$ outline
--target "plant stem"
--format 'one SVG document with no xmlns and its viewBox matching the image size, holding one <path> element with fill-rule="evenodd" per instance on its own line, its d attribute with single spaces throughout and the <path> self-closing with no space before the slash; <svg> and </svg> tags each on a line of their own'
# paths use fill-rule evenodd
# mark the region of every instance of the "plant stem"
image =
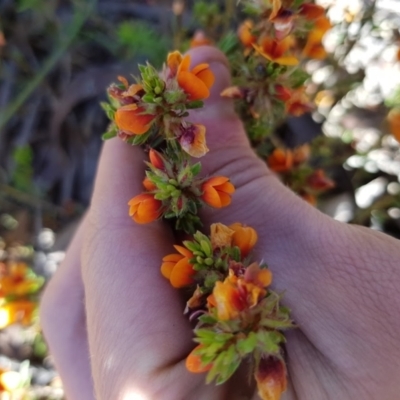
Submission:
<svg viewBox="0 0 400 400">
<path fill-rule="evenodd" d="M 80 1 L 76 2 L 75 7 L 74 18 L 70 25 L 66 30 L 67 32 L 65 38 L 61 39 L 55 50 L 45 62 L 42 68 L 34 78 L 29 81 L 21 93 L 16 98 L 0 115 L 0 130 L 4 128 L 9 121 L 20 108 L 29 98 L 36 89 L 55 66 L 71 44 L 80 31 L 82 27 L 91 13 L 97 1 L 98 0 L 90 0 L 88 3 Z"/>
</svg>

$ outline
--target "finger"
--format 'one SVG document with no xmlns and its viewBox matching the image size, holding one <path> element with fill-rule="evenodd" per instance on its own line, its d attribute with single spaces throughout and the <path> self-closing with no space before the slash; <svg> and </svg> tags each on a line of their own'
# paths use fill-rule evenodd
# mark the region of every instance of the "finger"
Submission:
<svg viewBox="0 0 400 400">
<path fill-rule="evenodd" d="M 41 300 L 40 313 L 40 318 L 43 330 L 56 366 L 59 371 L 67 398 L 71 400 L 78 400 L 83 399 L 94 400 L 93 387 L 90 365 L 86 326 L 86 320 L 84 306 L 84 293 L 80 267 L 80 259 L 83 235 L 83 223 L 78 230 L 73 241 L 68 250 L 64 261 L 48 285 Z"/>
<path fill-rule="evenodd" d="M 121 398 L 133 388 L 156 391 L 157 387 L 151 385 L 149 376 L 164 366 L 172 365 L 186 356 L 192 347 L 190 327 L 182 314 L 183 306 L 179 295 L 160 274 L 160 265 L 163 256 L 172 252 L 173 237 L 171 232 L 163 222 L 156 222 L 146 225 L 138 225 L 129 219 L 127 208 L 128 200 L 141 192 L 144 173 L 143 155 L 141 151 L 117 140 L 113 140 L 105 144 L 100 160 L 86 234 L 82 261 L 86 300 L 89 342 L 96 393 L 99 399 Z"/>
</svg>

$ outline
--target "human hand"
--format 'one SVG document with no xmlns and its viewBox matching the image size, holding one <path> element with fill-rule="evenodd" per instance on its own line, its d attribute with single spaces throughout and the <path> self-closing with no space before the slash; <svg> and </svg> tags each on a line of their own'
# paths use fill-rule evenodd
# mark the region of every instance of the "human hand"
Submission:
<svg viewBox="0 0 400 400">
<path fill-rule="evenodd" d="M 282 399 L 395 399 L 400 389 L 400 383 L 395 379 L 400 373 L 400 349 L 395 337 L 400 324 L 393 316 L 393 310 L 400 310 L 400 297 L 397 290 L 400 279 L 398 264 L 400 253 L 398 241 L 366 229 L 341 224 L 325 216 L 286 189 L 254 154 L 247 140 L 241 123 L 235 115 L 232 102 L 219 96 L 230 80 L 224 57 L 215 48 L 198 48 L 192 52 L 192 63 L 209 62 L 216 76 L 216 82 L 205 108 L 192 114 L 191 122 L 204 124 L 207 128 L 207 143 L 211 151 L 202 161 L 204 173 L 231 177 L 236 189 L 231 206 L 218 211 L 208 210 L 201 215 L 205 226 L 218 221 L 226 224 L 240 222 L 254 227 L 258 231 L 257 259 L 265 259 L 274 275 L 274 290 L 286 291 L 284 302 L 290 309 L 299 329 L 287 334 L 287 351 L 290 387 Z M 135 225 L 127 216 L 127 201 L 141 192 L 145 158 L 141 150 L 113 139 L 104 146 L 90 210 L 60 270 L 47 288 L 42 305 L 42 321 L 44 330 L 70 400 L 93 399 L 92 376 L 97 400 L 155 399 L 222 399 L 257 398 L 254 387 L 247 385 L 246 371 L 240 371 L 230 383 L 217 387 L 203 385 L 204 376 L 190 374 L 185 370 L 184 359 L 193 347 L 191 328 L 182 313 L 183 302 L 179 295 L 160 274 L 159 268 L 162 257 L 171 252 L 174 239 L 172 231 L 161 221 L 145 226 Z"/>
</svg>

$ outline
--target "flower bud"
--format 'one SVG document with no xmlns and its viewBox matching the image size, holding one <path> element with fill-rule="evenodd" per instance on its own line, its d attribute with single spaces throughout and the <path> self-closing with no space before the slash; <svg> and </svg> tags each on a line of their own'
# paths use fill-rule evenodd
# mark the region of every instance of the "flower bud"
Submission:
<svg viewBox="0 0 400 400">
<path fill-rule="evenodd" d="M 255 377 L 258 389 L 258 393 L 263 400 L 280 400 L 282 394 L 287 388 L 286 366 L 282 360 L 276 357 L 270 356 L 271 357 L 261 358 L 255 372 Z"/>
</svg>

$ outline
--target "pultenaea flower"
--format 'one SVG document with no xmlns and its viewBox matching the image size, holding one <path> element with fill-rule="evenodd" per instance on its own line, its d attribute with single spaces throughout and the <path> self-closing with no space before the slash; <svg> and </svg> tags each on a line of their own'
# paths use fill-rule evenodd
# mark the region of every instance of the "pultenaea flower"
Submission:
<svg viewBox="0 0 400 400">
<path fill-rule="evenodd" d="M 216 177 L 212 177 L 202 184 L 202 189 L 203 193 L 201 197 L 202 200 L 209 205 L 215 208 L 221 208 L 227 206 L 231 203 L 231 196 L 235 191 L 233 184 L 229 180 L 229 178 L 221 176 Z"/>
<path fill-rule="evenodd" d="M 221 97 L 223 97 L 235 99 L 242 99 L 244 98 L 246 93 L 246 89 L 238 86 L 232 86 L 225 89 L 221 92 Z"/>
<path fill-rule="evenodd" d="M 212 364 L 207 365 L 203 365 L 201 361 L 201 357 L 197 354 L 199 350 L 204 346 L 201 345 L 197 345 L 188 356 L 185 363 L 186 367 L 189 372 L 196 373 L 203 373 L 208 371 L 212 368 Z"/>
<path fill-rule="evenodd" d="M 192 253 L 186 248 L 181 246 L 175 245 L 174 248 L 179 252 L 177 253 L 171 254 L 164 257 L 162 261 L 161 270 L 162 275 L 169 280 L 172 286 L 176 288 L 181 288 L 189 285 L 194 282 L 193 277 L 195 273 L 193 266 L 189 261 L 194 257 Z"/>
<path fill-rule="evenodd" d="M 238 30 L 238 35 L 239 39 L 244 46 L 247 47 L 251 48 L 253 44 L 257 42 L 257 37 L 251 33 L 254 27 L 253 21 L 249 20 L 245 20 L 240 26 Z"/>
<path fill-rule="evenodd" d="M 129 104 L 119 108 L 115 114 L 115 122 L 118 128 L 125 133 L 129 135 L 140 135 L 146 133 L 150 128 L 151 124 L 156 117 L 156 115 L 146 114 L 146 110 L 142 107 L 140 107 L 136 104 Z"/>
<path fill-rule="evenodd" d="M 288 9 L 281 8 L 274 18 L 270 21 L 274 24 L 275 31 L 275 35 L 276 39 L 281 40 L 288 36 L 292 31 L 294 27 L 296 15 L 292 11 Z"/>
<path fill-rule="evenodd" d="M 292 95 L 292 94 L 291 90 L 281 85 L 275 85 L 274 90 L 274 96 L 279 100 L 285 102 L 289 101 Z"/>
<path fill-rule="evenodd" d="M 210 230 L 210 237 L 212 248 L 214 249 L 226 247 L 230 247 L 232 244 L 232 237 L 235 232 L 229 227 L 221 223 L 216 223 L 211 225 Z"/>
<path fill-rule="evenodd" d="M 242 311 L 248 310 L 257 305 L 261 299 L 265 297 L 266 293 L 266 289 L 257 284 L 247 281 L 242 277 L 236 277 L 231 269 L 229 275 L 223 282 L 220 281 L 216 282 L 212 295 L 208 298 L 208 304 L 216 308 L 218 318 L 223 321 L 237 319 Z"/>
<path fill-rule="evenodd" d="M 272 7 L 271 13 L 269 17 L 269 20 L 272 21 L 277 15 L 282 7 L 282 1 L 280 0 L 270 0 L 270 3 Z"/>
<path fill-rule="evenodd" d="M 257 233 L 252 227 L 245 226 L 240 223 L 236 223 L 229 226 L 230 229 L 234 232 L 232 236 L 232 245 L 239 247 L 242 257 L 246 257 L 254 247 L 257 242 L 258 238 Z"/>
<path fill-rule="evenodd" d="M 302 55 L 309 58 L 314 59 L 322 60 L 326 58 L 327 54 L 326 50 L 322 44 L 322 39 L 326 33 L 332 26 L 329 20 L 326 16 L 322 16 L 315 21 L 315 25 L 313 29 L 308 33 L 306 44 L 303 50 Z"/>
<path fill-rule="evenodd" d="M 145 189 L 149 192 L 151 192 L 157 189 L 157 186 L 147 177 L 145 177 L 142 183 Z"/>
<path fill-rule="evenodd" d="M 319 169 L 315 171 L 307 178 L 307 183 L 309 187 L 315 190 L 327 190 L 333 188 L 336 184 L 324 174 L 326 173 L 321 169 Z"/>
<path fill-rule="evenodd" d="M 263 400 L 280 400 L 282 393 L 287 389 L 287 376 L 286 367 L 283 361 L 277 357 L 269 356 L 271 357 L 262 357 L 257 365 L 255 373 L 255 378 L 257 383 L 258 393 Z"/>
<path fill-rule="evenodd" d="M 165 164 L 163 158 L 160 153 L 153 149 L 150 149 L 149 154 L 150 163 L 156 168 L 162 170 L 166 169 L 165 168 Z"/>
<path fill-rule="evenodd" d="M 310 3 L 303 3 L 299 8 L 299 15 L 300 15 L 310 21 L 313 21 L 318 19 L 324 16 L 325 10 L 322 6 L 316 4 Z"/>
<path fill-rule="evenodd" d="M 2 305 L 0 308 L 0 329 L 4 329 L 6 327 L 15 323 L 20 323 L 24 325 L 29 325 L 32 321 L 33 314 L 37 306 L 34 302 L 27 300 L 18 300 Z"/>
<path fill-rule="evenodd" d="M 276 172 L 286 172 L 292 169 L 293 165 L 293 155 L 291 151 L 287 149 L 287 150 L 282 149 L 277 147 L 273 152 L 267 159 L 267 163 L 270 169 Z"/>
<path fill-rule="evenodd" d="M 9 296 L 23 296 L 33 292 L 38 289 L 41 285 L 41 279 L 28 277 L 29 271 L 28 266 L 24 263 L 15 263 L 10 265 L 7 270 L 7 273 L 0 278 L 0 296 L 4 297 Z"/>
<path fill-rule="evenodd" d="M 206 135 L 206 129 L 204 125 L 198 124 L 187 124 L 185 127 L 181 125 L 180 132 L 179 142 L 183 150 L 193 157 L 198 158 L 203 157 L 209 150 L 206 144 L 205 133 Z"/>
<path fill-rule="evenodd" d="M 128 204 L 129 206 L 129 214 L 136 223 L 142 224 L 146 224 L 152 222 L 156 220 L 162 215 L 163 211 L 162 202 L 155 199 L 153 194 L 147 193 L 143 193 L 131 199 Z"/>
<path fill-rule="evenodd" d="M 291 66 L 297 65 L 299 62 L 297 58 L 291 55 L 287 54 L 290 49 L 293 45 L 293 39 L 289 36 L 282 40 L 278 40 L 270 37 L 266 37 L 262 40 L 260 45 L 253 44 L 253 46 L 258 53 L 265 58 L 272 62 L 274 62 L 282 65 Z"/>
<path fill-rule="evenodd" d="M 293 162 L 295 166 L 299 165 L 303 163 L 309 159 L 311 154 L 311 149 L 309 145 L 308 144 L 304 144 L 304 145 L 298 147 L 293 150 Z"/>
<path fill-rule="evenodd" d="M 313 108 L 310 103 L 307 95 L 305 92 L 305 87 L 301 87 L 292 91 L 290 99 L 286 103 L 286 110 L 288 114 L 295 116 L 300 116 L 307 112 L 310 112 Z"/>
<path fill-rule="evenodd" d="M 188 96 L 189 100 L 193 101 L 198 100 L 202 100 L 208 98 L 210 94 L 210 89 L 214 83 L 215 79 L 214 75 L 209 67 L 209 64 L 203 63 L 196 66 L 192 69 L 190 69 L 191 58 L 190 55 L 185 55 L 179 65 L 177 72 L 177 80 L 179 85 Z"/>
<path fill-rule="evenodd" d="M 396 139 L 396 140 L 400 142 L 400 109 L 394 109 L 389 112 L 387 119 L 389 124 L 389 129 L 392 134 Z"/>
</svg>

